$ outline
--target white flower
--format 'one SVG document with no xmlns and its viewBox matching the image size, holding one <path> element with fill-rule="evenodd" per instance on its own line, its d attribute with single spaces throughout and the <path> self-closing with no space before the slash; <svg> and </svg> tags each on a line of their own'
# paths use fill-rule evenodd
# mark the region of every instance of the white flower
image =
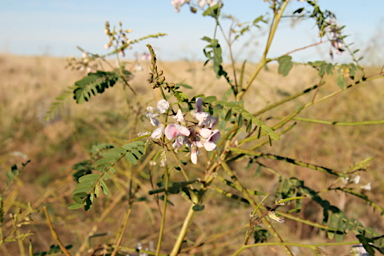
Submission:
<svg viewBox="0 0 384 256">
<path fill-rule="evenodd" d="M 362 185 L 361 188 L 362 189 L 370 191 L 371 189 L 371 182 L 365 185 Z"/>
<path fill-rule="evenodd" d="M 164 128 L 162 127 L 160 127 L 156 129 L 152 132 L 151 137 L 151 138 L 156 139 L 160 139 L 163 134 L 164 130 Z"/>
<path fill-rule="evenodd" d="M 350 181 L 356 184 L 360 184 L 359 183 L 361 176 L 359 175 L 356 176 Z"/>
<path fill-rule="evenodd" d="M 157 109 L 158 109 L 160 113 L 165 113 L 168 109 L 170 105 L 169 104 L 165 99 L 161 99 L 157 104 Z"/>
</svg>

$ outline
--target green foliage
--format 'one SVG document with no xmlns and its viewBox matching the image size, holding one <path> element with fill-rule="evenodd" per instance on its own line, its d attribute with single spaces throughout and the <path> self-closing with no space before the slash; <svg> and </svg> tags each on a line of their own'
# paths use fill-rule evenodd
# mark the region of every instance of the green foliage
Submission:
<svg viewBox="0 0 384 256">
<path fill-rule="evenodd" d="M 317 61 L 313 62 L 308 62 L 308 64 L 312 66 L 314 68 L 318 70 L 318 75 L 320 76 L 324 76 L 326 74 L 330 75 L 333 74 L 334 65 L 330 63 L 328 63 L 324 61 Z"/>
<path fill-rule="evenodd" d="M 14 180 L 21 172 L 27 165 L 30 161 L 31 160 L 26 161 L 28 162 L 22 163 L 22 167 L 20 170 L 19 168 L 16 164 L 12 165 L 11 170 L 7 171 L 6 174 L 6 178 L 5 182 L 8 188 L 10 185 Z"/>
<path fill-rule="evenodd" d="M 204 64 L 205 65 L 211 60 L 213 60 L 213 69 L 215 73 L 217 78 L 219 78 L 222 76 L 224 76 L 228 82 L 229 78 L 227 72 L 223 69 L 222 62 L 223 62 L 222 57 L 222 50 L 220 45 L 217 39 L 212 39 L 206 36 L 201 39 L 210 43 L 204 48 L 203 52 L 207 59 Z M 211 50 L 206 50 L 209 49 Z"/>
<path fill-rule="evenodd" d="M 103 93 L 108 87 L 113 87 L 119 78 L 119 74 L 115 72 L 98 71 L 95 73 L 88 73 L 88 75 L 80 80 L 76 82 L 73 88 L 74 99 L 76 100 L 76 103 L 80 104 L 84 102 L 90 100 L 91 94 L 96 95 Z"/>
<path fill-rule="evenodd" d="M 269 232 L 265 229 L 264 229 L 260 226 L 256 226 L 254 230 L 254 234 L 253 235 L 255 244 L 259 243 L 263 243 L 267 242 L 267 241 L 270 237 L 270 236 Z"/>
<path fill-rule="evenodd" d="M 210 7 L 206 10 L 204 11 L 202 15 L 205 16 L 210 16 L 214 18 L 218 18 L 220 14 L 220 11 L 223 6 L 223 4 L 219 3 L 220 4 L 216 4 Z"/>
<path fill-rule="evenodd" d="M 106 153 L 102 153 L 102 157 L 91 165 L 89 161 L 84 161 L 76 165 L 78 184 L 72 193 L 72 197 L 75 202 L 68 206 L 69 209 L 78 209 L 84 207 L 85 210 L 89 210 L 95 198 L 99 197 L 99 186 L 105 195 L 109 195 L 109 190 L 104 180 L 108 180 L 111 175 L 116 173 L 114 166 L 123 158 L 135 165 L 141 158 L 145 152 L 144 143 L 140 141 L 136 141 L 124 145 L 120 148 L 111 148 Z M 89 173 L 90 169 L 94 169 L 90 172 L 96 171 L 96 173 Z M 78 175 L 81 170 L 82 172 L 82 176 Z"/>
<path fill-rule="evenodd" d="M 287 55 L 285 55 L 278 58 L 279 67 L 278 68 L 278 72 L 284 76 L 287 76 L 290 70 L 292 69 L 293 65 L 292 61 L 292 57 Z"/>
<path fill-rule="evenodd" d="M 299 197 L 303 195 L 311 199 L 315 202 L 322 208 L 323 216 L 323 223 L 327 225 L 330 228 L 327 232 L 328 237 L 331 239 L 336 238 L 337 242 L 341 242 L 344 236 L 350 231 L 358 233 L 362 233 L 362 232 L 370 234 L 371 237 L 377 235 L 378 235 L 374 230 L 368 227 L 365 229 L 361 223 L 353 219 L 349 219 L 339 208 L 335 206 L 330 204 L 329 201 L 325 200 L 320 197 L 319 193 L 308 187 L 304 185 L 304 181 L 298 179 L 294 177 L 289 179 L 280 178 L 279 186 L 275 193 L 276 198 L 280 198 L 282 199 L 295 197 Z M 296 206 L 290 212 L 294 211 L 299 212 L 302 206 L 301 201 L 303 200 L 295 200 Z"/>
<path fill-rule="evenodd" d="M 195 204 L 192 208 L 194 211 L 203 211 L 205 207 L 204 205 Z"/>
<path fill-rule="evenodd" d="M 45 119 L 48 121 L 53 117 L 58 108 L 62 106 L 65 100 L 71 95 L 74 88 L 70 86 L 68 89 L 63 91 L 55 100 L 51 105 L 47 112 L 46 113 Z"/>
<path fill-rule="evenodd" d="M 246 122 L 252 123 L 260 127 L 271 139 L 275 140 L 279 140 L 280 138 L 272 129 L 250 113 L 238 104 L 237 103 L 221 101 L 217 101 L 213 103 L 213 104 L 215 108 L 219 108 L 220 109 L 224 108 L 229 109 L 227 113 L 226 114 L 226 120 L 233 112 L 238 114 L 242 118 L 238 118 L 237 122 L 239 125 L 239 121 L 244 119 L 248 121 Z M 229 110 L 231 111 L 229 115 Z"/>
<path fill-rule="evenodd" d="M 42 252 L 38 251 L 33 253 L 33 256 L 41 256 L 56 255 L 64 253 L 61 250 L 59 245 L 51 245 L 49 251 L 44 251 Z M 68 245 L 64 247 L 68 250 L 72 248 L 74 246 L 70 245 Z"/>
</svg>

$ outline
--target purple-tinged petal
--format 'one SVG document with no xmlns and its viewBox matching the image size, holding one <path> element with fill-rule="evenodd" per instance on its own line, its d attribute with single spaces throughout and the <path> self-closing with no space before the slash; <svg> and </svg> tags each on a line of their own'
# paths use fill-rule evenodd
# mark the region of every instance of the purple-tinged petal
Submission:
<svg viewBox="0 0 384 256">
<path fill-rule="evenodd" d="M 196 99 L 196 111 L 198 112 L 202 112 L 202 107 L 203 99 L 199 97 Z"/>
<path fill-rule="evenodd" d="M 217 129 L 213 131 L 211 135 L 208 139 L 208 141 L 216 143 L 220 138 L 221 135 L 219 130 Z"/>
<path fill-rule="evenodd" d="M 158 128 L 154 130 L 151 135 L 151 138 L 156 139 L 160 139 L 163 133 L 163 128 Z"/>
<path fill-rule="evenodd" d="M 154 126 L 158 127 L 160 124 L 159 120 L 155 118 L 150 118 L 150 123 Z"/>
<path fill-rule="evenodd" d="M 170 105 L 169 104 L 165 99 L 160 99 L 162 100 L 158 101 L 157 105 L 157 109 L 158 109 L 160 113 L 165 113 L 168 109 Z"/>
<path fill-rule="evenodd" d="M 178 136 L 180 137 L 177 137 L 173 144 L 172 143 L 173 148 L 179 148 L 183 145 L 184 141 L 184 137 L 182 136 Z"/>
<path fill-rule="evenodd" d="M 199 125 L 200 125 L 208 118 L 209 114 L 210 113 L 204 112 L 196 112 L 195 114 L 195 118 L 199 121 Z"/>
<path fill-rule="evenodd" d="M 176 130 L 177 128 L 178 133 L 177 135 L 189 136 L 190 134 L 190 133 L 189 129 L 181 125 L 177 124 L 175 124 Z"/>
</svg>

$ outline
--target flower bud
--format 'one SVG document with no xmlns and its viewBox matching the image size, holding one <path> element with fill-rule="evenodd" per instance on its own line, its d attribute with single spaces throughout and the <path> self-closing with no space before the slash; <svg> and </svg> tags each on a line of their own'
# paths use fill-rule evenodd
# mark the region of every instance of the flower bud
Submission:
<svg viewBox="0 0 384 256">
<path fill-rule="evenodd" d="M 158 81 L 159 84 L 163 83 L 165 81 L 165 77 L 163 76 L 161 77 L 159 77 L 157 81 Z"/>
</svg>

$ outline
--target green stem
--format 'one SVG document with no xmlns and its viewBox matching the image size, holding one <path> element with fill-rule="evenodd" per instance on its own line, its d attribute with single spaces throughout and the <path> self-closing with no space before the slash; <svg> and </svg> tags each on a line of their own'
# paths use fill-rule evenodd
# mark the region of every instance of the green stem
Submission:
<svg viewBox="0 0 384 256">
<path fill-rule="evenodd" d="M 179 252 L 182 244 L 186 235 L 191 224 L 196 211 L 192 210 L 194 205 L 191 205 L 191 206 L 184 221 L 181 229 L 176 241 L 170 254 L 170 256 L 174 256 L 178 255 Z M 214 176 L 210 174 L 216 171 L 216 170 L 220 165 L 216 163 L 211 166 L 207 172 L 208 175 L 205 181 L 205 186 L 203 186 L 200 190 L 198 194 L 199 196 L 199 200 L 201 201 L 204 195 L 207 190 L 206 187 L 210 185 L 214 178 Z"/>
<path fill-rule="evenodd" d="M 165 189 L 164 200 L 162 217 L 161 222 L 160 230 L 157 247 L 156 254 L 156 256 L 159 256 L 160 254 L 160 250 L 163 236 L 164 232 L 165 222 L 166 213 L 167 205 L 168 192 L 169 184 L 169 170 L 167 166 L 168 165 L 165 165 L 166 173 Z"/>
<path fill-rule="evenodd" d="M 333 170 L 329 168 L 304 162 L 294 159 L 280 156 L 272 154 L 267 153 L 263 153 L 245 149 L 231 147 L 227 149 L 229 150 L 240 154 L 250 155 L 254 156 L 267 158 L 276 160 L 280 160 L 300 166 L 307 167 L 307 168 L 326 173 L 337 176 L 341 176 L 342 177 L 346 175 L 344 173 L 336 172 Z"/>
<path fill-rule="evenodd" d="M 263 212 L 260 209 L 260 205 L 256 203 L 252 197 L 247 191 L 244 187 L 239 181 L 228 165 L 224 162 L 225 161 L 221 162 L 221 165 L 226 172 L 232 179 L 235 184 L 242 189 L 241 190 L 241 191 L 245 199 L 249 200 L 248 201 L 254 209 L 255 213 L 259 215 L 259 216 L 263 216 Z M 261 219 L 264 225 L 266 226 L 270 233 L 282 243 L 283 243 L 283 241 L 279 234 L 277 232 L 266 218 Z M 287 254 L 293 256 L 292 252 L 290 250 L 287 246 L 283 246 L 283 247 Z"/>
<path fill-rule="evenodd" d="M 352 245 L 359 244 L 361 243 L 357 240 L 355 241 L 346 242 L 338 243 L 323 243 L 311 245 L 294 243 L 262 243 L 250 245 L 246 245 L 242 246 L 239 250 L 235 252 L 232 256 L 236 256 L 246 249 L 255 247 L 266 246 L 294 246 L 312 249 L 312 250 L 316 251 L 317 249 L 317 247 L 324 246 L 343 245 Z"/>
<path fill-rule="evenodd" d="M 191 205 L 191 206 L 184 221 L 183 225 L 181 229 L 178 237 L 169 256 L 174 256 L 178 255 L 179 251 L 184 240 L 184 238 L 192 222 L 195 212 L 192 208 L 193 208 L 193 205 Z"/>
<path fill-rule="evenodd" d="M 384 120 L 370 121 L 352 122 L 347 122 L 329 121 L 319 120 L 306 118 L 294 117 L 293 120 L 301 121 L 306 122 L 322 124 L 334 125 L 347 126 L 366 125 L 380 124 L 384 124 Z M 277 117 L 275 118 L 279 119 L 282 117 Z"/>
<path fill-rule="evenodd" d="M 254 72 L 251 76 L 248 82 L 242 89 L 239 93 L 236 98 L 237 101 L 240 101 L 245 93 L 249 88 L 264 66 L 269 62 L 267 59 L 267 55 L 271 46 L 273 39 L 277 29 L 277 27 L 283 14 L 285 9 L 287 6 L 289 2 L 289 0 L 287 0 L 282 4 L 280 8 L 280 12 L 275 16 L 273 21 L 271 25 L 271 27 L 266 46 L 264 53 L 261 59 Z"/>
</svg>

